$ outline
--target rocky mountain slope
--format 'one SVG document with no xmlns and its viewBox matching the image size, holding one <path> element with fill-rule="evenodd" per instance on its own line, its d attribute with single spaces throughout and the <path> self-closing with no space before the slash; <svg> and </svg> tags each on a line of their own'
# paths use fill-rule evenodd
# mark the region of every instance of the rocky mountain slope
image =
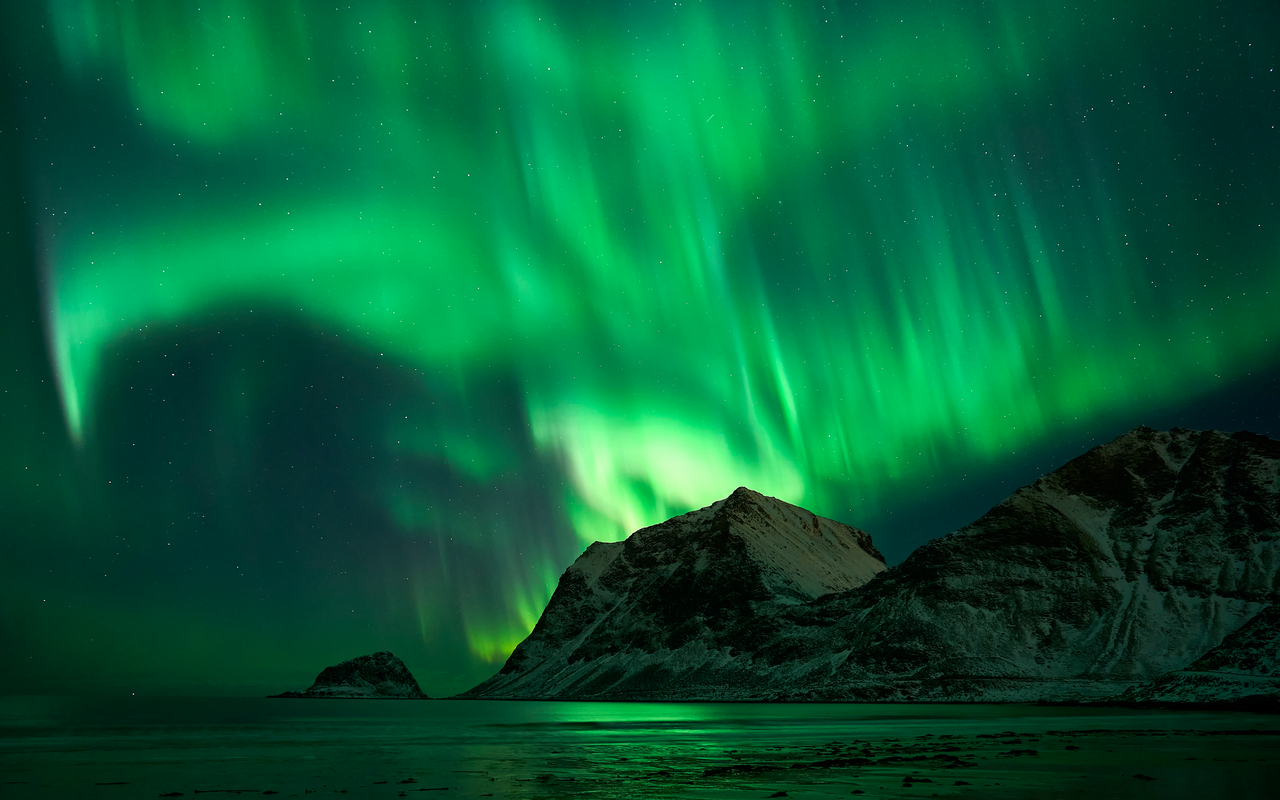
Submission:
<svg viewBox="0 0 1280 800">
<path fill-rule="evenodd" d="M 1280 699 L 1280 603 L 1267 608 L 1183 670 L 1171 672 L 1133 688 L 1122 696 L 1123 701 L 1146 704 L 1212 704 L 1262 698 Z"/>
<path fill-rule="evenodd" d="M 273 697 L 339 699 L 427 699 L 415 679 L 401 660 L 389 652 L 383 651 L 369 655 L 361 656 L 324 669 L 305 692 L 287 692 Z"/>
<path fill-rule="evenodd" d="M 742 487 L 728 497 L 710 506 L 639 531 L 623 542 L 592 544 L 565 573 L 534 631 L 514 652 L 500 673 L 466 696 L 535 697 L 581 697 L 647 691 L 653 672 L 674 666 L 691 688 L 701 685 L 700 675 L 713 676 L 723 665 L 744 657 L 789 627 L 788 612 L 820 596 L 861 586 L 884 569 L 884 561 L 866 533 Z"/>
<path fill-rule="evenodd" d="M 499 675 L 470 691 L 467 696 L 626 699 L 748 699 L 1027 700 L 1108 696 L 1191 664 L 1280 596 L 1280 443 L 1252 434 L 1138 428 L 1020 489 L 977 521 L 920 548 L 900 564 L 861 586 L 828 584 L 828 593 L 794 591 L 773 597 L 760 581 L 731 568 L 706 571 L 665 599 L 669 576 L 688 575 L 686 533 L 700 528 L 668 523 L 638 533 L 622 545 L 624 582 L 612 573 L 619 545 L 593 545 L 566 574 L 534 633 L 517 649 Z"/>
<path fill-rule="evenodd" d="M 849 693 L 928 698 L 1018 699 L 1111 693 L 1132 683 L 1185 667 L 1249 619 L 1277 595 L 1280 564 L 1279 443 L 1256 435 L 1180 430 L 1160 433 L 1141 427 L 1091 451 L 1015 493 L 970 526 L 924 546 L 864 591 L 834 599 L 824 614 L 837 619 L 827 645 L 850 651 L 846 667 L 830 676 Z"/>
</svg>

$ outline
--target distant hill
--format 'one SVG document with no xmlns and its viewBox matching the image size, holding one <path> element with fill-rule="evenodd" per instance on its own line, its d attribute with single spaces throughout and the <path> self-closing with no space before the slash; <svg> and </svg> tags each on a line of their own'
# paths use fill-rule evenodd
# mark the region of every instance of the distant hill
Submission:
<svg viewBox="0 0 1280 800">
<path fill-rule="evenodd" d="M 338 699 L 429 699 L 402 661 L 390 652 L 383 651 L 369 655 L 361 656 L 324 669 L 317 677 L 313 685 L 303 692 L 293 691 L 271 696 L 283 698 Z"/>
</svg>

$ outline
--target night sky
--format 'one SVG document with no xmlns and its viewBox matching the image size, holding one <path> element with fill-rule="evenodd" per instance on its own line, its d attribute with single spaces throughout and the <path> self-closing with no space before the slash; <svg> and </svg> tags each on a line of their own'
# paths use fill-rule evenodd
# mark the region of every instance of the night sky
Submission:
<svg viewBox="0 0 1280 800">
<path fill-rule="evenodd" d="M 305 688 L 324 665 L 382 649 L 401 655 L 429 695 L 457 693 L 491 675 L 531 628 L 563 571 L 581 550 L 749 487 L 868 530 L 891 561 L 978 516 L 1018 486 L 1138 424 L 1280 433 L 1280 9 L 1274 0 L 723 2 L 373 1 L 350 5 L 299 0 L 50 0 L 0 10 L 0 336 L 0 684 L 5 692 L 251 694 Z"/>
</svg>

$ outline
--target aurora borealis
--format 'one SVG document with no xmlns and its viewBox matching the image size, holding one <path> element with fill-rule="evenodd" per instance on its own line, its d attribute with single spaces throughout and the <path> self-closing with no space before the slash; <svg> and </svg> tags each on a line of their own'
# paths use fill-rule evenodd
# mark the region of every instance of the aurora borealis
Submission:
<svg viewBox="0 0 1280 800">
<path fill-rule="evenodd" d="M 54 0 L 4 10 L 3 181 L 5 323 L 0 633 L 29 659 L 6 663 L 8 685 L 222 692 L 295 688 L 328 663 L 387 648 L 404 658 L 430 695 L 458 692 L 488 676 L 533 626 L 560 573 L 585 546 L 711 503 L 741 484 L 868 530 L 891 559 L 973 517 L 1017 485 L 1135 424 L 1243 428 L 1278 436 L 1275 376 L 1280 370 L 1280 7 L 1268 2 L 761 2 L 616 3 L 383 1 L 334 6 L 301 0 Z"/>
</svg>

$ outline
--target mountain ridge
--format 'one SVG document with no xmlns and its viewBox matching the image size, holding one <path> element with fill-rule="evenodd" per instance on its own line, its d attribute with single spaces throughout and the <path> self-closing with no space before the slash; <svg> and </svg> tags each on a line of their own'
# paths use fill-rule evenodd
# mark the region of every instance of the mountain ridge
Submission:
<svg viewBox="0 0 1280 800">
<path fill-rule="evenodd" d="M 646 570 L 672 569 L 675 545 L 649 552 L 644 543 L 657 528 L 672 536 L 687 515 L 638 532 L 621 544 L 594 545 L 569 569 L 534 631 L 495 676 L 462 696 L 580 699 L 900 700 L 1056 700 L 1110 696 L 1188 666 L 1280 597 L 1280 443 L 1255 434 L 1138 428 L 1090 450 L 1014 493 L 971 524 L 919 547 L 901 563 L 851 587 L 817 584 L 803 597 L 775 573 L 769 597 L 753 595 L 731 605 L 736 613 L 690 625 L 697 613 L 630 619 L 630 627 L 614 628 L 588 575 L 598 562 L 603 577 L 614 562 L 610 547 L 637 553 L 627 595 L 633 605 L 646 603 Z M 703 593 L 730 595 L 743 591 L 732 571 L 704 574 Z M 592 619 L 591 635 L 565 649 L 586 617 Z M 728 504 L 732 496 L 694 514 Z"/>
</svg>

